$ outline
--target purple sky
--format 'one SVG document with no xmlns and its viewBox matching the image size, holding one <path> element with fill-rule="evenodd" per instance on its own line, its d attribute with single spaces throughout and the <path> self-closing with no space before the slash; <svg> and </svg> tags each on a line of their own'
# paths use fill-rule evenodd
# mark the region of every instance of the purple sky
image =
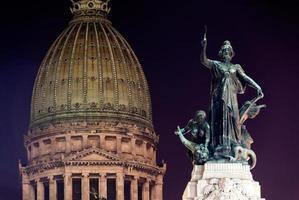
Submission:
<svg viewBox="0 0 299 200">
<path fill-rule="evenodd" d="M 208 56 L 216 60 L 219 47 L 225 38 L 230 40 L 236 53 L 234 62 L 242 65 L 247 74 L 262 86 L 265 96 L 263 103 L 268 105 L 255 120 L 248 121 L 247 126 L 255 141 L 253 147 L 258 157 L 257 167 L 253 170 L 254 178 L 262 184 L 262 196 L 270 200 L 288 199 L 293 200 L 299 199 L 299 158 L 299 102 L 299 67 L 298 63 L 299 53 L 299 15 L 291 1 L 243 0 L 191 0 L 187 1 L 177 0 L 159 0 L 155 1 L 145 0 L 112 0 L 112 11 L 109 17 L 115 26 L 130 43 L 141 62 L 149 83 L 153 105 L 154 128 L 160 135 L 160 143 L 157 158 L 167 160 L 168 170 L 165 179 L 164 194 L 165 200 L 180 199 L 191 172 L 191 165 L 179 140 L 173 133 L 177 125 L 184 126 L 198 108 L 208 110 L 209 100 L 210 72 L 199 63 L 200 45 L 204 24 L 208 24 Z M 57 0 L 43 1 L 37 0 L 25 1 L 17 0 L 8 5 L 1 4 L 1 22 L 0 75 L 1 107 L 0 132 L 1 136 L 0 151 L 0 171 L 2 172 L 0 182 L 0 200 L 20 200 L 20 189 L 17 165 L 19 159 L 26 160 L 23 138 L 29 124 L 30 101 L 33 84 L 39 65 L 50 45 L 67 24 L 71 17 L 68 0 Z M 252 88 L 247 88 L 246 94 L 239 97 L 240 102 L 250 99 L 256 94 Z"/>
</svg>

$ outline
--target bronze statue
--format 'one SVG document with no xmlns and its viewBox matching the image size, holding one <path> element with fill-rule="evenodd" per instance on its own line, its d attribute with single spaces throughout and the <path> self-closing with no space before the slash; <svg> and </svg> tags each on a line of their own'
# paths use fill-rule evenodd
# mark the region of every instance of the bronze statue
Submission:
<svg viewBox="0 0 299 200">
<path fill-rule="evenodd" d="M 219 160 L 231 162 L 236 161 L 247 162 L 250 156 L 252 158 L 254 166 L 256 160 L 254 152 L 249 149 L 253 140 L 248 132 L 244 123 L 246 119 L 255 117 L 265 105 L 257 105 L 256 102 L 264 96 L 261 87 L 251 78 L 247 75 L 239 64 L 233 64 L 231 61 L 235 54 L 231 44 L 228 40 L 225 40 L 218 54 L 221 60 L 214 60 L 208 59 L 206 54 L 207 42 L 206 31 L 202 42 L 201 63 L 211 71 L 212 78 L 211 85 L 211 100 L 208 121 L 205 121 L 205 127 L 209 127 L 208 129 L 196 123 L 196 117 L 190 121 L 186 127 L 176 132 L 177 135 L 179 133 L 180 139 L 185 141 L 186 138 L 182 138 L 186 133 L 191 132 L 192 136 L 191 141 L 197 144 L 208 148 L 209 152 L 209 160 L 219 161 Z M 257 91 L 257 97 L 250 101 L 247 101 L 239 110 L 237 95 L 245 92 L 246 85 L 249 85 Z M 206 139 L 202 140 L 201 135 L 197 135 L 201 129 L 204 134 Z"/>
<path fill-rule="evenodd" d="M 194 142 L 199 143 L 203 143 L 207 148 L 210 140 L 210 127 L 206 120 L 206 115 L 205 111 L 201 110 L 200 110 L 196 112 L 194 118 L 189 120 L 188 124 L 182 129 L 181 130 L 182 134 L 185 135 L 185 134 L 190 132 L 192 136 L 191 141 Z"/>
<path fill-rule="evenodd" d="M 232 145 L 240 144 L 242 139 L 241 132 L 241 128 L 239 110 L 237 98 L 237 94 L 241 94 L 244 93 L 246 84 L 247 84 L 257 90 L 258 97 L 264 97 L 261 88 L 254 80 L 247 76 L 242 68 L 239 64 L 233 64 L 231 61 L 235 54 L 229 40 L 225 40 L 218 54 L 221 60 L 219 61 L 208 59 L 206 55 L 207 39 L 205 36 L 202 43 L 201 63 L 209 69 L 210 69 L 212 75 L 211 96 L 210 116 L 211 134 L 211 147 L 218 153 L 225 156 L 231 154 Z"/>
<path fill-rule="evenodd" d="M 207 121 L 206 120 L 206 113 L 202 110 L 198 110 L 195 114 L 194 118 L 190 120 L 189 121 L 185 128 L 181 129 L 178 126 L 178 130 L 175 133 L 179 136 L 183 144 L 187 147 L 188 151 L 188 154 L 192 161 L 196 164 L 200 164 L 204 162 L 208 159 L 209 155 L 208 147 L 210 139 L 210 127 Z M 191 140 L 186 139 L 184 135 L 188 133 L 191 133 Z"/>
<path fill-rule="evenodd" d="M 193 164 L 200 165 L 200 164 L 204 164 L 209 158 L 209 151 L 207 147 L 203 144 L 193 142 L 187 139 L 186 138 L 182 132 L 182 128 L 181 130 L 179 126 L 176 132 L 175 130 L 175 134 L 177 134 L 184 145 L 192 154 L 192 158 Z"/>
</svg>

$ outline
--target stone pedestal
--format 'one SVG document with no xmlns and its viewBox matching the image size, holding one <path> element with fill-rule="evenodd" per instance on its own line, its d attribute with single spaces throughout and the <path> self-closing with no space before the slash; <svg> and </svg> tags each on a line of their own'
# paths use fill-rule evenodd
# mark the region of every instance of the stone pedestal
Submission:
<svg viewBox="0 0 299 200">
<path fill-rule="evenodd" d="M 182 199 L 185 200 L 228 200 L 226 199 L 235 200 L 266 200 L 261 197 L 261 191 L 259 183 L 253 180 L 252 175 L 250 171 L 250 167 L 248 165 L 244 165 L 240 163 L 217 163 L 209 162 L 204 165 L 195 165 L 193 169 L 191 179 L 187 185 L 184 192 Z"/>
</svg>

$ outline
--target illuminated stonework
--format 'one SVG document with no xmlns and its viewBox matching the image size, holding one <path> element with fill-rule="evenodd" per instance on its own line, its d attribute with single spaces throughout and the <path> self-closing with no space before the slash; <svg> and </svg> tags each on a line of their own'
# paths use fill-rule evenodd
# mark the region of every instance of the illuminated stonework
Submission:
<svg viewBox="0 0 299 200">
<path fill-rule="evenodd" d="M 110 199 L 122 200 L 127 199 L 140 200 L 162 200 L 163 178 L 166 168 L 165 164 L 158 166 L 156 162 L 156 152 L 159 139 L 153 128 L 150 97 L 147 83 L 141 66 L 136 56 L 127 42 L 112 26 L 110 21 L 105 17 L 109 12 L 108 1 L 92 0 L 74 1 L 72 10 L 74 17 L 67 27 L 52 45 L 41 64 L 35 83 L 32 97 L 30 130 L 25 136 L 25 145 L 27 152 L 28 162 L 26 166 L 19 165 L 22 179 L 23 200 L 41 200 L 80 199 L 84 200 L 95 199 L 95 195 Z"/>
</svg>

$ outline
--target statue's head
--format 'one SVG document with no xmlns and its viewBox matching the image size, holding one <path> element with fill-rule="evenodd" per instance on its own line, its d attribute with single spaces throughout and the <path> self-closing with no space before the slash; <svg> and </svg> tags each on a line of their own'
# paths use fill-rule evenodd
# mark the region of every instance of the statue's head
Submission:
<svg viewBox="0 0 299 200">
<path fill-rule="evenodd" d="M 220 50 L 218 54 L 220 58 L 224 60 L 225 61 L 231 61 L 235 54 L 230 42 L 231 41 L 226 40 L 222 43 L 224 44 L 222 45 Z"/>
<path fill-rule="evenodd" d="M 195 114 L 195 115 L 194 119 L 198 122 L 201 123 L 205 122 L 206 118 L 206 114 L 205 111 L 201 110 L 198 110 Z"/>
</svg>

